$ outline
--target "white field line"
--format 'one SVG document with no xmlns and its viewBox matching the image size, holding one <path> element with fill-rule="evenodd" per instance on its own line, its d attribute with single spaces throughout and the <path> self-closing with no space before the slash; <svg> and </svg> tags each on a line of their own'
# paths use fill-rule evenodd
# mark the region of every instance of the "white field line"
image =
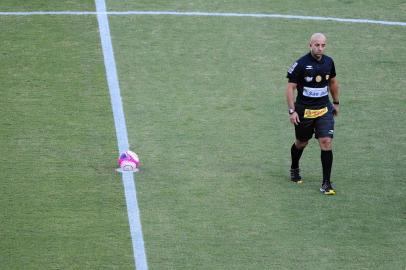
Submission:
<svg viewBox="0 0 406 270">
<path fill-rule="evenodd" d="M 108 19 L 106 12 L 105 0 L 95 0 L 97 12 L 97 16 L 106 72 L 108 86 L 110 94 L 117 139 L 119 151 L 121 153 L 129 149 L 129 145 L 126 125 L 120 90 L 119 83 L 113 49 Z M 140 217 L 135 184 L 133 172 L 122 172 L 122 178 L 125 194 L 132 243 L 135 266 L 137 270 L 148 270 Z"/>
<path fill-rule="evenodd" d="M 251 13 L 229 13 L 207 12 L 187 12 L 165 11 L 99 11 L 95 12 L 89 11 L 30 11 L 26 12 L 0 12 L 0 16 L 20 16 L 43 15 L 161 15 L 184 16 L 197 16 L 220 17 L 241 17 L 264 18 L 273 18 L 297 20 L 305 20 L 328 21 L 351 23 L 356 23 L 373 24 L 395 26 L 406 26 L 406 22 L 367 19 L 345 18 L 315 16 L 286 15 L 284 14 Z"/>
</svg>

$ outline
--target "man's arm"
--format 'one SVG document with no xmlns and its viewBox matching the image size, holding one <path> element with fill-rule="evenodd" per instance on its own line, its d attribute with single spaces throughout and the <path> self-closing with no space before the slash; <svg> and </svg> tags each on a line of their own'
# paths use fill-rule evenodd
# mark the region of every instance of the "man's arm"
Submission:
<svg viewBox="0 0 406 270">
<path fill-rule="evenodd" d="M 338 81 L 335 76 L 334 78 L 331 78 L 329 82 L 329 85 L 331 96 L 333 100 L 333 104 L 335 111 L 335 113 L 333 114 L 337 115 L 339 112 L 340 107 L 339 104 L 339 98 L 340 94 Z"/>
<path fill-rule="evenodd" d="M 286 94 L 287 104 L 289 109 L 295 109 L 294 98 L 295 100 L 295 91 L 297 87 L 297 84 L 295 83 L 290 83 L 290 81 L 287 85 Z M 294 113 L 290 114 L 290 122 L 296 125 L 300 122 L 299 119 L 297 112 L 292 112 Z"/>
</svg>

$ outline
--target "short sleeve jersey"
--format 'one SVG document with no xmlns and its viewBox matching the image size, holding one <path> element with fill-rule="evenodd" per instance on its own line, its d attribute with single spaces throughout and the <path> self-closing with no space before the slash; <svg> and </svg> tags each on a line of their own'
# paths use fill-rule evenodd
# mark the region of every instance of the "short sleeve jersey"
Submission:
<svg viewBox="0 0 406 270">
<path fill-rule="evenodd" d="M 297 60 L 289 69 L 287 73 L 287 77 L 289 82 L 298 84 L 297 85 L 298 94 L 296 100 L 297 104 L 308 106 L 323 106 L 329 103 L 329 99 L 328 95 L 329 89 L 329 83 L 330 79 L 335 77 L 336 75 L 335 67 L 333 59 L 329 56 L 323 55 L 320 61 L 314 58 L 310 52 Z"/>
</svg>

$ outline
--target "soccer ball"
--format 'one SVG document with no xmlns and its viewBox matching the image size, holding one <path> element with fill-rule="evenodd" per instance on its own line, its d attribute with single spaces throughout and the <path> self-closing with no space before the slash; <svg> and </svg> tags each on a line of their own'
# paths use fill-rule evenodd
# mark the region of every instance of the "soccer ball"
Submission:
<svg viewBox="0 0 406 270">
<path fill-rule="evenodd" d="M 123 153 L 122 153 L 118 159 L 118 164 L 123 171 L 136 171 L 140 164 L 140 162 L 139 158 L 137 154 L 129 150 L 128 150 Z"/>
</svg>

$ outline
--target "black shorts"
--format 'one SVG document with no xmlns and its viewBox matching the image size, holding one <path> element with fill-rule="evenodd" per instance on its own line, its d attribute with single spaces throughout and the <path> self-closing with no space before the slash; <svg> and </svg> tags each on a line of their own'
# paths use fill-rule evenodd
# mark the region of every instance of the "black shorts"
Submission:
<svg viewBox="0 0 406 270">
<path fill-rule="evenodd" d="M 299 116 L 300 122 L 298 125 L 295 125 L 295 131 L 296 139 L 300 141 L 307 141 L 312 138 L 313 134 L 315 134 L 315 139 L 319 138 L 328 137 L 333 138 L 334 132 L 334 116 L 333 112 L 334 108 L 330 102 L 328 105 L 322 107 L 310 108 L 300 105 L 296 105 L 295 109 Z M 327 108 L 327 112 L 320 116 L 317 116 L 317 113 L 324 112 L 323 108 Z M 305 117 L 305 109 L 312 110 L 314 111 L 308 112 L 307 117 Z M 313 118 L 307 118 L 309 117 L 315 117 Z"/>
</svg>

